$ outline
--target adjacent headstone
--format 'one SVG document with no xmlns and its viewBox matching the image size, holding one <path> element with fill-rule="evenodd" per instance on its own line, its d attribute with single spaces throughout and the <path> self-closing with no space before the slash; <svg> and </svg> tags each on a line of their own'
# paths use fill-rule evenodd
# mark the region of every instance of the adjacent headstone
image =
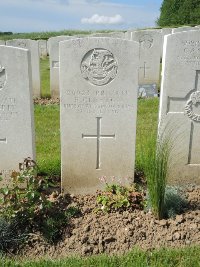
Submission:
<svg viewBox="0 0 200 267">
<path fill-rule="evenodd" d="M 94 37 L 105 37 L 116 38 L 120 38 L 125 39 L 125 33 L 123 32 L 111 32 L 107 33 L 94 33 L 89 36 Z"/>
<path fill-rule="evenodd" d="M 166 36 L 164 43 L 163 73 L 161 91 L 160 117 L 159 133 L 165 133 L 171 140 L 173 149 L 171 157 L 172 159 L 172 165 L 170 169 L 169 180 L 172 184 L 196 183 L 200 184 L 200 144 L 199 140 L 200 136 L 200 52 L 200 38 L 198 31 L 189 31 Z"/>
<path fill-rule="evenodd" d="M 125 35 L 125 39 L 130 40 L 131 40 L 132 31 L 131 30 L 127 30 L 129 31 L 126 31 L 124 35 Z"/>
<path fill-rule="evenodd" d="M 150 84 L 154 84 L 159 85 L 160 71 L 160 57 L 162 46 L 162 37 L 161 30 L 143 30 L 141 31 L 136 31 L 132 32 L 132 40 L 135 41 L 139 42 L 140 50 L 139 76 L 139 85 Z"/>
<path fill-rule="evenodd" d="M 199 29 L 195 27 L 185 26 L 184 27 L 180 27 L 172 29 L 172 33 L 174 34 L 175 33 L 183 32 L 184 31 L 199 30 Z"/>
<path fill-rule="evenodd" d="M 0 174 L 4 179 L 3 184 L 9 183 L 10 174 L 14 171 L 19 171 L 19 163 L 28 157 L 35 159 L 34 121 L 31 81 L 31 70 L 30 55 L 28 50 L 4 46 L 0 46 L 0 151 L 1 149 L 0 158 Z"/>
<path fill-rule="evenodd" d="M 62 186 L 65 192 L 76 193 L 91 193 L 104 186 L 99 180 L 99 177 L 106 176 L 109 181 L 113 175 L 121 179 L 123 183 L 128 183 L 129 178 L 133 182 L 134 172 L 135 145 L 137 103 L 138 70 L 139 50 L 139 45 L 138 43 L 117 38 L 101 38 L 91 37 L 65 41 L 60 43 L 60 78 L 61 100 L 61 152 Z"/>
<path fill-rule="evenodd" d="M 138 91 L 138 97 L 141 98 L 147 98 L 158 97 L 158 92 L 156 84 L 146 84 L 148 85 L 143 85 L 139 86 Z"/>
<path fill-rule="evenodd" d="M 25 39 L 12 39 L 14 40 L 10 40 L 6 41 L 6 45 L 11 46 L 22 48 L 24 48 L 30 50 L 31 55 L 31 59 L 32 77 L 33 98 L 40 98 L 41 94 L 40 83 L 40 62 L 39 51 L 38 42 L 33 40 Z"/>
<path fill-rule="evenodd" d="M 48 54 L 47 49 L 47 41 L 45 40 L 38 40 L 39 50 L 39 51 L 40 58 L 46 58 Z"/>
<path fill-rule="evenodd" d="M 56 36 L 58 37 L 53 37 L 49 38 L 48 42 L 49 48 L 50 75 L 50 85 L 51 97 L 54 98 L 58 98 L 60 97 L 59 82 L 59 42 L 65 40 L 71 39 L 75 37 L 69 36 Z"/>
<path fill-rule="evenodd" d="M 162 31 L 162 42 L 161 53 L 161 57 L 162 59 L 163 49 L 164 39 L 165 35 L 168 35 L 172 33 L 172 28 L 163 28 Z"/>
</svg>

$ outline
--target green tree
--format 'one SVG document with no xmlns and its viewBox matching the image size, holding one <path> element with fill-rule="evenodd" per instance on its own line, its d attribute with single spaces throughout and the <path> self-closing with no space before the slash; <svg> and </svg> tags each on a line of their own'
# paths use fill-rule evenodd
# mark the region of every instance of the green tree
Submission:
<svg viewBox="0 0 200 267">
<path fill-rule="evenodd" d="M 160 9 L 160 16 L 157 21 L 157 24 L 162 27 L 165 26 L 171 26 L 188 24 L 200 24 L 200 0 L 163 0 L 163 2 Z"/>
</svg>

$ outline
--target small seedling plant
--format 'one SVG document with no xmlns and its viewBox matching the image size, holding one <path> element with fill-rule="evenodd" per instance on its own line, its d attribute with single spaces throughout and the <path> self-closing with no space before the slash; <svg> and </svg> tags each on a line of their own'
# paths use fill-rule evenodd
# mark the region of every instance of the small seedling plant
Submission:
<svg viewBox="0 0 200 267">
<path fill-rule="evenodd" d="M 117 177 L 112 177 L 112 182 L 113 183 L 109 184 L 106 177 L 102 175 L 102 177 L 98 179 L 105 184 L 105 190 L 103 191 L 98 191 L 97 194 L 97 203 L 99 207 L 97 211 L 109 212 L 116 211 L 120 211 L 129 209 L 130 210 L 139 209 L 143 209 L 145 205 L 144 191 L 138 191 L 136 185 L 134 184 L 128 186 L 124 185 L 122 185 L 121 181 L 116 178 Z"/>
</svg>

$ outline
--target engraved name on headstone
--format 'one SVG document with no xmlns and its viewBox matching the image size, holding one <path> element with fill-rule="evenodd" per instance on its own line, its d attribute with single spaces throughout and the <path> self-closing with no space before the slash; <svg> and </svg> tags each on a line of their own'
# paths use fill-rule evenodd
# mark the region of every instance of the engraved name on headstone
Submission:
<svg viewBox="0 0 200 267">
<path fill-rule="evenodd" d="M 121 178 L 124 183 L 128 183 L 125 177 L 132 181 L 134 176 L 135 142 L 137 99 L 138 73 L 139 47 L 138 43 L 121 39 L 88 37 L 66 41 L 60 43 L 60 78 L 61 100 L 61 145 L 62 187 L 65 192 L 78 193 L 90 193 L 95 191 L 103 186 L 98 178 L 105 175 L 110 180 L 112 175 Z"/>
</svg>

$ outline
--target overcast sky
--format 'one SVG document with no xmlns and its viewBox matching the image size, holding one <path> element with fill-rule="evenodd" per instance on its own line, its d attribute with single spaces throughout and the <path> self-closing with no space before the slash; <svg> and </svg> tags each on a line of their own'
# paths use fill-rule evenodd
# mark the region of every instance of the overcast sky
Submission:
<svg viewBox="0 0 200 267">
<path fill-rule="evenodd" d="M 162 1 L 163 0 L 0 0 L 0 31 L 24 32 L 43 31 L 54 31 L 68 29 L 90 30 L 109 29 L 127 29 L 147 27 L 151 27 L 155 26 L 155 21 L 159 15 L 159 11 Z"/>
</svg>

